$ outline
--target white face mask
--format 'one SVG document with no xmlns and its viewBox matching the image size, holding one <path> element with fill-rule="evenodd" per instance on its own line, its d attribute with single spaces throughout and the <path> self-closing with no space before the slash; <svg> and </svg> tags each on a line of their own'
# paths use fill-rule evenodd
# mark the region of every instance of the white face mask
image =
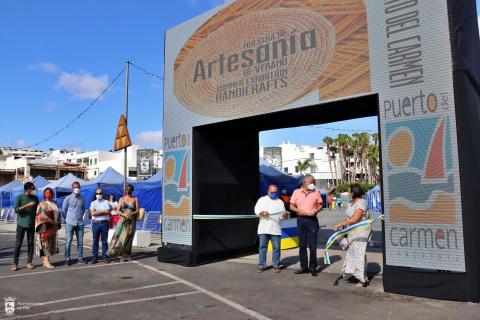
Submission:
<svg viewBox="0 0 480 320">
<path fill-rule="evenodd" d="M 307 189 L 311 191 L 315 189 L 315 185 L 312 183 L 308 185 L 307 188 Z"/>
<path fill-rule="evenodd" d="M 96 199 L 99 200 L 103 199 L 102 198 L 102 195 L 96 195 Z"/>
<path fill-rule="evenodd" d="M 79 194 L 80 192 L 80 188 L 76 188 L 72 191 L 76 194 Z"/>
</svg>

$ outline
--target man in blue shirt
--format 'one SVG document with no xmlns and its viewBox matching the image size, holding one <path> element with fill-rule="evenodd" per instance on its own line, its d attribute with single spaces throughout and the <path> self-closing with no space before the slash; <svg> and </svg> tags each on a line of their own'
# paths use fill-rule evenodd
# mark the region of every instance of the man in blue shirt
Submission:
<svg viewBox="0 0 480 320">
<path fill-rule="evenodd" d="M 93 256 L 92 263 L 93 264 L 97 263 L 98 257 L 98 248 L 100 235 L 101 235 L 102 245 L 102 255 L 104 263 L 108 263 L 110 262 L 107 255 L 108 245 L 108 239 L 109 221 L 110 215 L 112 208 L 109 201 L 104 198 L 103 190 L 100 188 L 98 188 L 95 194 L 97 199 L 90 204 L 90 210 L 92 217 L 92 225 L 93 245 L 92 252 Z"/>
<path fill-rule="evenodd" d="M 62 206 L 62 214 L 66 223 L 66 233 L 65 256 L 65 262 L 69 267 L 71 264 L 70 257 L 71 249 L 71 245 L 73 238 L 73 234 L 75 231 L 77 242 L 77 249 L 78 263 L 87 263 L 83 257 L 83 237 L 84 233 L 83 220 L 83 216 L 85 212 L 85 201 L 80 194 L 80 183 L 75 181 L 72 185 L 72 194 L 66 197 Z"/>
</svg>

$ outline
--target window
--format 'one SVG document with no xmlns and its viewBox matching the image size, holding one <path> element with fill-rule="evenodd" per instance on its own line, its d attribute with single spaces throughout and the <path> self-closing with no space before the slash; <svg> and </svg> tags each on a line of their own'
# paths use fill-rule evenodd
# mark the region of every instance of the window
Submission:
<svg viewBox="0 0 480 320">
<path fill-rule="evenodd" d="M 314 159 L 314 153 L 309 153 L 309 157 L 310 159 Z"/>
<path fill-rule="evenodd" d="M 295 166 L 295 172 L 298 173 L 299 171 L 299 167 L 297 166 Z"/>
<path fill-rule="evenodd" d="M 83 164 L 86 166 L 90 165 L 89 164 L 89 158 L 83 158 Z"/>
<path fill-rule="evenodd" d="M 284 170 L 285 173 L 288 173 L 288 167 L 285 167 Z"/>
<path fill-rule="evenodd" d="M 98 161 L 98 158 L 94 158 L 94 165 L 97 165 Z"/>
</svg>

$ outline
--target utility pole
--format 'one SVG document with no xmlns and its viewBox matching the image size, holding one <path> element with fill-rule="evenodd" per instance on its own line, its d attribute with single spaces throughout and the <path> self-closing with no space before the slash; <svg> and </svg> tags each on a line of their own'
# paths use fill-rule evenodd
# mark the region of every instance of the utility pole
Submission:
<svg viewBox="0 0 480 320">
<path fill-rule="evenodd" d="M 125 101 L 125 117 L 127 124 L 127 129 L 128 127 L 128 106 L 129 96 L 128 98 L 129 90 L 129 66 L 130 62 L 128 59 L 126 62 L 126 80 Z M 124 148 L 124 190 L 125 190 L 127 183 L 128 172 L 127 157 L 127 148 Z"/>
</svg>

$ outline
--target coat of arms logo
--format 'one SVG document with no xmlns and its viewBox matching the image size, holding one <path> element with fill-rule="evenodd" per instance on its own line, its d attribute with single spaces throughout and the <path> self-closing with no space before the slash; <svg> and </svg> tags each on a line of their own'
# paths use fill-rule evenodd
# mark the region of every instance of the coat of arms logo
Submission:
<svg viewBox="0 0 480 320">
<path fill-rule="evenodd" d="M 16 298 L 12 297 L 5 297 L 4 299 L 5 307 L 5 311 L 6 315 L 11 316 L 15 314 L 15 302 Z"/>
</svg>

